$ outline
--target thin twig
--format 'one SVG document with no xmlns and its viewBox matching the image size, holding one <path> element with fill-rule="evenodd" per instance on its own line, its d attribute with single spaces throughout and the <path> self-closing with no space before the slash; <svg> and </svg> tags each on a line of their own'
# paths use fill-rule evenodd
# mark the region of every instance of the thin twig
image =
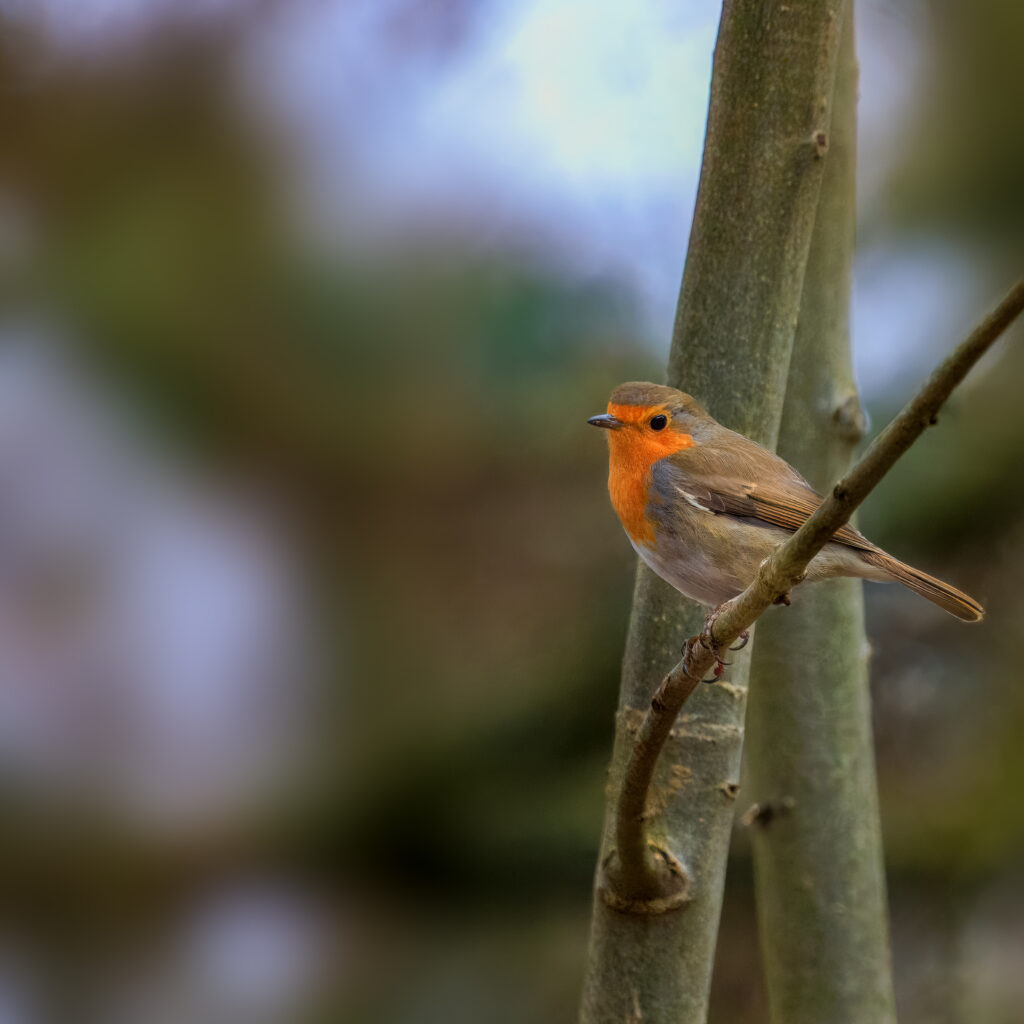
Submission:
<svg viewBox="0 0 1024 1024">
<path fill-rule="evenodd" d="M 807 566 L 889 470 L 925 430 L 936 421 L 937 412 L 974 365 L 1024 309 L 1024 281 L 1020 282 L 932 374 L 917 394 L 875 439 L 863 456 L 837 484 L 812 516 L 762 563 L 755 580 L 740 594 L 709 615 L 701 634 L 686 641 L 680 661 L 662 681 L 645 716 L 626 767 L 617 806 L 615 863 L 606 873 L 606 883 L 621 901 L 650 901 L 679 888 L 678 874 L 668 877 L 651 855 L 644 833 L 644 815 L 647 796 L 659 754 L 685 701 L 715 663 L 717 653 L 732 644 L 762 613 L 803 579 Z"/>
</svg>

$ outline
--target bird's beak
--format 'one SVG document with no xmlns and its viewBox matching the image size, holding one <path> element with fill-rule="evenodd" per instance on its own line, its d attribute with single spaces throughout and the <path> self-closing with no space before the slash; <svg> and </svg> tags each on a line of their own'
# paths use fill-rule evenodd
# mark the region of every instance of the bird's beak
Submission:
<svg viewBox="0 0 1024 1024">
<path fill-rule="evenodd" d="M 624 423 L 611 414 L 600 414 L 592 417 L 587 420 L 588 424 L 609 429 L 618 429 L 624 425 Z"/>
</svg>

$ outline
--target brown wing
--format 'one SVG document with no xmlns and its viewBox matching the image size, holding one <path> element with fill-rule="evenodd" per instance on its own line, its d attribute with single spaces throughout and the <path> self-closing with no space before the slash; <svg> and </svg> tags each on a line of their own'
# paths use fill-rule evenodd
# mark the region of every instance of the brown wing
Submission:
<svg viewBox="0 0 1024 1024">
<path fill-rule="evenodd" d="M 691 449 L 663 461 L 656 467 L 654 483 L 664 498 L 670 498 L 672 491 L 692 504 L 712 512 L 760 522 L 795 532 L 817 509 L 824 500 L 793 467 L 777 456 L 747 439 L 721 428 L 723 434 L 732 435 L 725 447 L 711 445 Z M 850 525 L 843 525 L 834 536 L 836 542 L 865 551 L 873 551 L 877 548 Z"/>
<path fill-rule="evenodd" d="M 817 510 L 824 498 L 806 484 L 800 487 L 791 484 L 783 489 L 748 482 L 739 484 L 738 490 L 707 491 L 708 500 L 712 511 L 740 517 L 756 519 L 795 532 Z M 833 535 L 836 541 L 848 546 L 869 551 L 875 547 L 853 528 L 845 524 Z"/>
</svg>

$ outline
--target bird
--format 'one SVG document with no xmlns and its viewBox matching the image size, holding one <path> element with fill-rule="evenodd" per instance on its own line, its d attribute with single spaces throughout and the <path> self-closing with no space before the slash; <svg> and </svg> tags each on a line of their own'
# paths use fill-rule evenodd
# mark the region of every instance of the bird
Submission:
<svg viewBox="0 0 1024 1024">
<path fill-rule="evenodd" d="M 757 443 L 717 422 L 693 397 L 677 389 L 648 382 L 627 382 L 614 389 L 605 413 L 588 418 L 588 423 L 606 430 L 609 444 L 609 491 L 612 504 L 635 551 L 655 573 L 687 597 L 712 610 L 739 594 L 753 581 L 762 561 L 809 518 L 824 500 L 792 465 Z M 808 565 L 804 583 L 842 576 L 902 584 L 963 621 L 980 622 L 985 610 L 976 600 L 952 586 L 894 558 L 849 525 L 843 525 Z"/>
</svg>

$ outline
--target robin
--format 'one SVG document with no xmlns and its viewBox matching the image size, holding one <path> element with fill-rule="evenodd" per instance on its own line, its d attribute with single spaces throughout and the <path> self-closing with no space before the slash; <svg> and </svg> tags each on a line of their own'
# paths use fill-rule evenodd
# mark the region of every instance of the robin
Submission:
<svg viewBox="0 0 1024 1024">
<path fill-rule="evenodd" d="M 645 382 L 629 382 L 614 389 L 606 413 L 592 417 L 588 423 L 608 430 L 610 462 L 609 485 L 611 501 L 635 550 L 653 571 L 689 598 L 712 609 L 742 592 L 754 578 L 761 562 L 817 509 L 823 499 L 789 463 L 747 438 L 718 424 L 691 396 L 672 388 Z M 980 621 L 985 611 L 978 602 L 955 588 L 890 556 L 849 525 L 844 525 L 807 566 L 806 582 L 842 576 L 902 584 L 964 621 Z"/>
</svg>

